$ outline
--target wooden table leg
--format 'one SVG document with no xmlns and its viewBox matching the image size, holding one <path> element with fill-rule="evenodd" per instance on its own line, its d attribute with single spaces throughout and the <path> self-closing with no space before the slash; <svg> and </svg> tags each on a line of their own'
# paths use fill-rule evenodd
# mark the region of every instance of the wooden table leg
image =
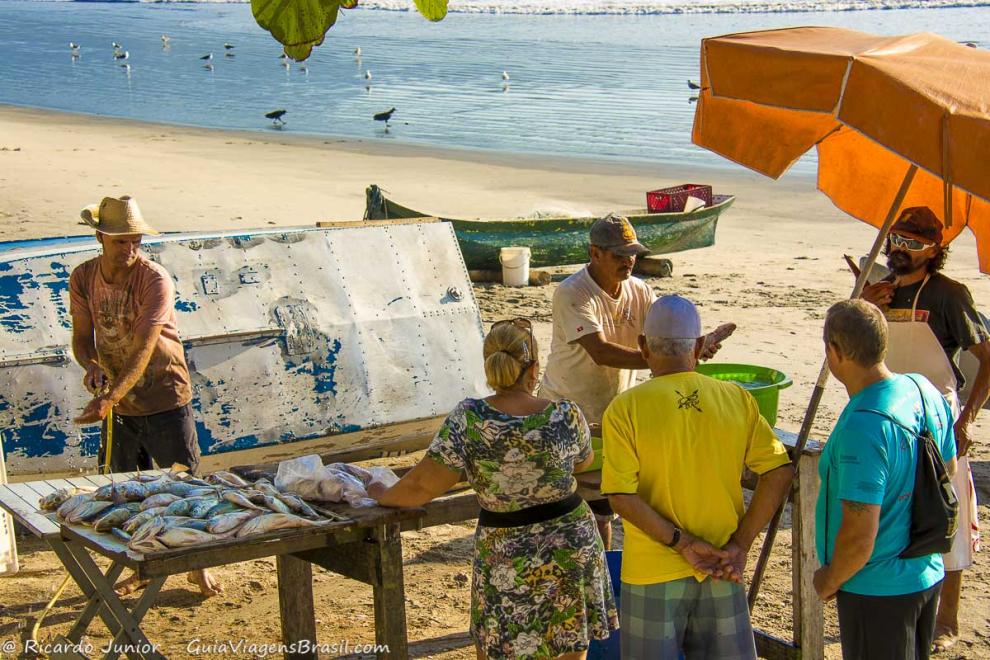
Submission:
<svg viewBox="0 0 990 660">
<path fill-rule="evenodd" d="M 377 527 L 372 533 L 371 548 L 372 585 L 373 589 L 375 621 L 375 641 L 378 646 L 387 648 L 387 651 L 377 653 L 377 658 L 400 659 L 408 658 L 408 643 L 405 610 L 404 583 L 402 559 L 400 526 L 396 523 Z"/>
<path fill-rule="evenodd" d="M 103 600 L 97 591 L 93 590 L 71 630 L 65 635 L 65 639 L 73 643 L 78 644 L 93 619 L 103 605 Z M 75 565 L 75 560 L 60 540 L 50 540 L 49 544 L 53 551 L 72 576 L 69 564 Z M 113 562 L 107 571 L 103 578 L 113 585 L 123 570 L 123 565 Z"/>
<path fill-rule="evenodd" d="M 317 660 L 315 645 L 317 641 L 312 582 L 312 566 L 309 562 L 290 555 L 278 555 L 276 559 L 282 639 L 287 649 L 298 649 L 306 652 L 284 653 L 285 660 Z"/>
<path fill-rule="evenodd" d="M 99 614 L 115 638 L 122 638 L 128 648 L 127 655 L 132 658 L 144 658 L 148 660 L 164 660 L 164 656 L 158 652 L 157 647 L 148 640 L 139 626 L 139 618 L 135 618 L 127 609 L 113 590 L 113 585 L 107 581 L 106 577 L 83 546 L 71 541 L 65 541 L 64 546 L 73 561 L 62 561 L 87 598 L 92 598 L 96 594 L 103 600 L 103 606 L 99 608 Z M 160 577 L 155 589 L 155 592 L 165 580 Z"/>
<path fill-rule="evenodd" d="M 821 660 L 824 656 L 824 634 L 823 605 L 816 592 L 813 582 L 814 574 L 819 565 L 815 547 L 815 508 L 819 489 L 818 456 L 802 455 L 798 463 L 797 486 L 792 503 L 792 557 L 793 619 L 794 639 L 800 651 L 800 658 L 808 660 Z"/>
</svg>

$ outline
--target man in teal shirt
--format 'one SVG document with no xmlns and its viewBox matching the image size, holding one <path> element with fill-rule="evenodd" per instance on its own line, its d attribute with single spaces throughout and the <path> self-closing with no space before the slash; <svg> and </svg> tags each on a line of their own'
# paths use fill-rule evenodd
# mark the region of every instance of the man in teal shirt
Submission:
<svg viewBox="0 0 990 660">
<path fill-rule="evenodd" d="M 815 587 L 823 600 L 837 599 L 843 657 L 905 660 L 929 658 L 933 635 L 938 596 L 944 574 L 942 555 L 934 554 L 908 559 L 898 557 L 908 545 L 917 453 L 917 434 L 924 423 L 932 433 L 951 474 L 955 469 L 955 444 L 951 408 L 938 391 L 922 376 L 893 374 L 884 364 L 887 342 L 887 322 L 878 308 L 860 299 L 838 302 L 827 313 L 824 336 L 830 372 L 845 386 L 851 398 L 832 431 L 820 460 L 821 485 L 816 512 L 816 547 L 822 566 L 815 574 Z"/>
</svg>

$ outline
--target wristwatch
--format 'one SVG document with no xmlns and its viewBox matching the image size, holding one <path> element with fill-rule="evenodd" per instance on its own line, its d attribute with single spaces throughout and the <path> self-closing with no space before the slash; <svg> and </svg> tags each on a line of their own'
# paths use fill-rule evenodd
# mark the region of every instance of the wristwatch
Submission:
<svg viewBox="0 0 990 660">
<path fill-rule="evenodd" d="M 675 526 L 673 530 L 671 541 L 669 543 L 665 543 L 666 546 L 672 548 L 676 546 L 679 542 L 681 538 L 682 533 L 680 529 Z"/>
</svg>

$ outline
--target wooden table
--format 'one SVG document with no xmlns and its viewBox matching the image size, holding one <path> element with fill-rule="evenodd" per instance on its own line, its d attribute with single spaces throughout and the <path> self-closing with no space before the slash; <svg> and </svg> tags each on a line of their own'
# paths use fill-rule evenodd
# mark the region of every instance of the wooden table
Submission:
<svg viewBox="0 0 990 660">
<path fill-rule="evenodd" d="M 96 487 L 110 483 L 109 477 L 99 476 L 10 484 L 0 487 L 0 505 L 28 530 L 48 543 L 88 600 L 61 648 L 76 647 L 90 622 L 98 615 L 114 637 L 114 648 L 105 657 L 116 658 L 122 653 L 129 657 L 156 660 L 164 657 L 140 629 L 140 622 L 169 575 L 276 555 L 283 644 L 288 658 L 317 658 L 318 649 L 312 588 L 312 563 L 373 586 L 376 644 L 388 649 L 377 654 L 384 659 L 408 657 L 400 533 L 402 523 L 412 529 L 430 515 L 422 509 L 397 510 L 380 508 L 356 509 L 338 506 L 332 507 L 349 520 L 329 521 L 317 527 L 295 529 L 146 554 L 135 553 L 116 537 L 82 526 L 56 523 L 51 515 L 38 510 L 38 499 L 58 488 L 69 486 Z M 136 604 L 129 610 L 112 589 L 124 568 L 131 568 L 139 580 L 151 580 Z M 92 554 L 105 556 L 112 562 L 105 573 L 97 566 Z M 81 658 L 79 653 L 69 652 L 51 655 L 56 658 Z M 113 479 L 120 482 L 133 474 L 115 474 Z M 442 499 L 435 509 L 444 507 Z"/>
</svg>

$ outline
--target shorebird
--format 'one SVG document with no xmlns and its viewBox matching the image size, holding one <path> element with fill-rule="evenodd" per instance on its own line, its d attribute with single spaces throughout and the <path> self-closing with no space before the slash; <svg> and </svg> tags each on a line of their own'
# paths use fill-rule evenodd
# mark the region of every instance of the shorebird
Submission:
<svg viewBox="0 0 990 660">
<path fill-rule="evenodd" d="M 68 43 L 70 49 L 75 51 L 79 50 L 80 46 L 73 42 Z"/>
<path fill-rule="evenodd" d="M 393 107 L 386 111 L 374 114 L 372 118 L 376 121 L 381 121 L 385 123 L 386 131 L 389 126 L 389 122 L 393 114 L 397 108 Z"/>
<path fill-rule="evenodd" d="M 235 47 L 233 44 L 229 43 L 224 43 L 223 47 L 227 50 L 233 49 Z"/>
<path fill-rule="evenodd" d="M 161 39 L 163 46 L 165 46 L 169 44 L 170 38 L 167 34 L 163 34 L 161 35 Z"/>
<path fill-rule="evenodd" d="M 355 59 L 360 59 L 361 57 L 362 52 L 360 47 L 358 47 L 354 49 L 354 55 Z"/>
<path fill-rule="evenodd" d="M 365 80 L 369 80 L 368 81 L 372 80 L 372 74 L 370 70 L 366 70 L 364 76 Z"/>
<path fill-rule="evenodd" d="M 501 76 L 503 81 L 508 81 L 510 80 L 510 76 L 507 71 L 503 71 Z"/>
<path fill-rule="evenodd" d="M 689 89 L 693 90 L 697 90 L 701 89 L 701 85 L 698 83 L 692 80 L 688 80 L 687 83 Z"/>
<path fill-rule="evenodd" d="M 112 47 L 114 50 L 118 50 L 121 49 L 121 45 L 118 43 L 114 41 L 113 43 L 112 41 Z"/>
<path fill-rule="evenodd" d="M 204 61 L 211 62 L 213 58 L 213 54 L 212 52 L 200 57 L 199 59 Z"/>
<path fill-rule="evenodd" d="M 283 117 L 288 112 L 284 109 L 277 109 L 272 111 L 265 114 L 265 117 L 273 120 L 273 125 L 280 127 L 285 124 Z"/>
<path fill-rule="evenodd" d="M 128 51 L 124 51 L 122 52 L 118 52 L 114 53 L 114 58 L 117 60 L 127 60 L 129 57 L 129 53 Z"/>
</svg>

